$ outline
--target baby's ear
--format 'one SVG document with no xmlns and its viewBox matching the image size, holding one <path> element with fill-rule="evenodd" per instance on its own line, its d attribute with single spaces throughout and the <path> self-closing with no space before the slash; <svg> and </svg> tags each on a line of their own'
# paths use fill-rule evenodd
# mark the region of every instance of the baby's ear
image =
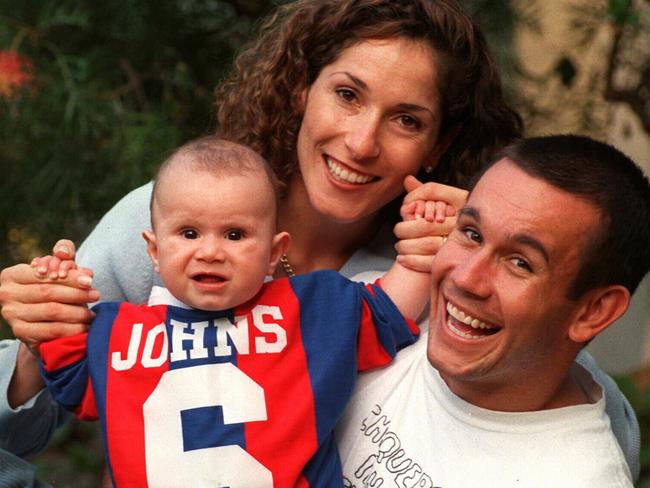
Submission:
<svg viewBox="0 0 650 488">
<path fill-rule="evenodd" d="M 155 233 L 150 230 L 146 230 L 148 231 L 143 231 L 142 236 L 147 244 L 147 253 L 150 257 L 154 265 L 156 271 L 159 272 L 159 268 L 157 256 L 157 243 Z"/>
<path fill-rule="evenodd" d="M 276 267 L 282 255 L 286 253 L 289 247 L 291 240 L 290 234 L 284 231 L 276 234 L 273 238 L 269 266 L 267 271 L 267 275 L 273 275 Z"/>
</svg>

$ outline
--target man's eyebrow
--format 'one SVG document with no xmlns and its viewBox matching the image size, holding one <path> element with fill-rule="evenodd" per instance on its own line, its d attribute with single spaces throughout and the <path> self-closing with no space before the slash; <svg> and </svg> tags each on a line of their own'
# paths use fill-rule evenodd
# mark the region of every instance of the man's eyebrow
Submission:
<svg viewBox="0 0 650 488">
<path fill-rule="evenodd" d="M 537 239 L 527 234 L 516 234 L 513 238 L 514 241 L 520 244 L 531 248 L 535 250 L 541 254 L 548 265 L 550 259 L 549 254 L 544 245 Z"/>
<path fill-rule="evenodd" d="M 464 216 L 473 218 L 477 221 L 480 222 L 480 214 L 477 208 L 466 206 L 459 210 L 459 216 Z"/>
<path fill-rule="evenodd" d="M 544 245 L 537 238 L 525 233 L 519 233 L 511 237 L 511 240 L 517 243 L 531 248 L 540 253 L 546 262 L 546 263 L 550 263 L 550 257 L 548 252 Z M 480 223 L 480 211 L 474 207 L 466 206 L 459 211 L 459 217 L 468 217 L 473 219 Z"/>
</svg>

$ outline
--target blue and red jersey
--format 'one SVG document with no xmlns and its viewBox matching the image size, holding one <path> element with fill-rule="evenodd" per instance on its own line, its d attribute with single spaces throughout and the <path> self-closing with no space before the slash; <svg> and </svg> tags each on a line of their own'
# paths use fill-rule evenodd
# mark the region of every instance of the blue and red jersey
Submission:
<svg viewBox="0 0 650 488">
<path fill-rule="evenodd" d="M 96 318 L 89 332 L 41 344 L 42 373 L 55 399 L 83 419 L 100 419 L 103 430 L 108 463 L 115 486 L 244 487 L 342 487 L 341 467 L 333 433 L 334 426 L 351 395 L 358 371 L 388 364 L 398 349 L 414 342 L 418 327 L 406 320 L 379 286 L 351 282 L 332 270 L 315 273 L 270 281 L 252 301 L 228 311 L 209 312 L 166 305 L 147 306 L 113 302 L 102 303 L 94 307 Z"/>
</svg>

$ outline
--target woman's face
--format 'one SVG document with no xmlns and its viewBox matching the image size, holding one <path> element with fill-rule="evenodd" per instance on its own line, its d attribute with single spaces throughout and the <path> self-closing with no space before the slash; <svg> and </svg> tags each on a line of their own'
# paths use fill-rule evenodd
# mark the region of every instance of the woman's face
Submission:
<svg viewBox="0 0 650 488">
<path fill-rule="evenodd" d="M 403 181 L 406 175 L 414 174 L 424 165 L 435 165 L 445 146 L 438 139 L 441 119 L 437 82 L 436 54 L 426 43 L 402 38 L 383 40 L 365 40 L 344 50 L 337 60 L 323 68 L 316 80 L 303 94 L 304 116 L 298 137 L 297 150 L 300 170 L 310 203 L 319 213 L 339 222 L 350 223 L 373 215 L 386 204 L 403 192 Z"/>
</svg>

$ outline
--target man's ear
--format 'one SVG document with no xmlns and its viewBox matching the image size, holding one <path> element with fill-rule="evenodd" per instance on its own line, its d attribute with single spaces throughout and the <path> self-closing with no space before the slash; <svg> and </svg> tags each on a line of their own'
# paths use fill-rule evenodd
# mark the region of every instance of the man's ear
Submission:
<svg viewBox="0 0 650 488">
<path fill-rule="evenodd" d="M 569 337 L 573 342 L 583 343 L 591 340 L 617 320 L 623 315 L 629 306 L 630 298 L 630 294 L 628 289 L 620 285 L 613 285 L 588 291 L 580 300 L 583 301 L 583 305 L 569 329 Z"/>
<path fill-rule="evenodd" d="M 148 231 L 143 231 L 142 236 L 147 244 L 147 253 L 150 257 L 154 265 L 156 271 L 159 272 L 159 266 L 157 256 L 157 244 L 156 237 L 153 231 L 147 230 Z"/>
<path fill-rule="evenodd" d="M 286 253 L 289 247 L 291 239 L 290 234 L 284 231 L 276 234 L 273 238 L 269 266 L 267 271 L 267 275 L 273 275 L 276 267 L 282 255 Z"/>
</svg>

